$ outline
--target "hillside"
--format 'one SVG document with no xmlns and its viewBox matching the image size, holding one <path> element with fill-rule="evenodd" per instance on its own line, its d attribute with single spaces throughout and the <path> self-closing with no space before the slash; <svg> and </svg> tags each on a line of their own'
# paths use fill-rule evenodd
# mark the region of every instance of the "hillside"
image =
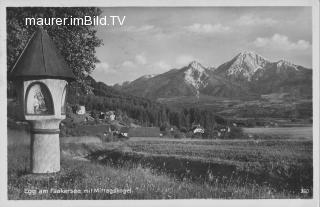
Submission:
<svg viewBox="0 0 320 207">
<path fill-rule="evenodd" d="M 166 108 L 159 103 L 152 101 L 142 97 L 133 96 L 123 92 L 121 92 L 109 86 L 102 82 L 97 82 L 90 76 L 87 77 L 89 84 L 93 89 L 93 94 L 78 94 L 70 88 L 68 99 L 70 105 L 76 104 L 85 105 L 87 110 L 92 111 L 105 111 L 112 110 L 123 115 L 125 117 L 135 119 L 139 124 L 148 125 L 159 125 L 159 121 L 167 121 L 167 113 Z"/>
<path fill-rule="evenodd" d="M 141 77 L 131 82 L 127 82 L 123 86 L 117 85 L 116 88 L 124 92 L 156 100 L 160 98 L 166 98 L 190 96 L 194 96 L 199 97 L 199 94 L 217 97 L 221 97 L 235 99 L 247 99 L 258 98 L 262 95 L 270 93 L 289 93 L 291 96 L 299 98 L 312 98 L 312 70 L 306 68 L 283 60 L 272 62 L 258 54 L 246 51 L 240 53 L 230 60 L 222 64 L 216 68 L 212 67 L 206 68 L 199 63 L 194 61 L 187 66 L 177 69 L 173 69 L 161 74 L 153 76 L 147 76 Z"/>
<path fill-rule="evenodd" d="M 182 96 L 197 96 L 200 94 L 206 94 L 208 95 L 225 97 L 230 96 L 237 97 L 249 95 L 248 94 L 245 89 L 239 85 L 231 82 L 219 76 L 215 76 L 212 69 L 203 67 L 200 63 L 193 61 L 189 65 L 184 67 L 180 69 L 173 69 L 165 73 L 147 78 L 139 78 L 129 83 L 127 83 L 121 87 L 117 84 L 117 88 L 124 92 L 156 100 L 158 98 L 164 98 Z"/>
<path fill-rule="evenodd" d="M 261 56 L 252 52 L 242 52 L 231 60 L 219 66 L 214 72 L 215 75 L 222 77 L 230 81 L 235 82 L 245 87 L 247 87 L 249 92 L 260 95 L 272 93 L 288 93 L 295 97 L 312 97 L 312 70 L 308 69 L 285 60 L 281 60 L 276 62 L 272 62 Z"/>
<path fill-rule="evenodd" d="M 92 77 L 88 76 L 94 94 L 88 95 L 82 94 L 78 94 L 70 88 L 68 99 L 70 105 L 76 104 L 85 105 L 87 110 L 92 111 L 105 111 L 112 110 L 122 117 L 123 121 L 131 121 L 133 120 L 138 124 L 142 126 L 158 126 L 163 131 L 167 130 L 172 127 L 176 127 L 179 129 L 189 130 L 194 123 L 199 123 L 206 128 L 211 128 L 217 124 L 225 124 L 225 120 L 209 110 L 203 109 L 199 109 L 196 107 L 189 107 L 183 110 L 179 109 L 175 109 L 161 103 L 141 97 L 136 96 L 123 92 L 117 90 L 101 82 L 96 82 Z"/>
</svg>

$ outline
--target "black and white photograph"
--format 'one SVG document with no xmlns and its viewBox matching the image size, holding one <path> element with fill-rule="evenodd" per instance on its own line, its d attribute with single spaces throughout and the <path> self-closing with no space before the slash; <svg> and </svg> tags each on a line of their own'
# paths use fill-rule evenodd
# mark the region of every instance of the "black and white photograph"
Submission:
<svg viewBox="0 0 320 207">
<path fill-rule="evenodd" d="M 191 1 L 186 6 L 182 0 L 174 4 L 144 4 L 140 1 L 135 5 L 124 1 L 120 4 L 59 4 L 3 4 L 2 8 L 1 51 L 5 52 L 1 57 L 1 89 L 4 95 L 1 99 L 2 137 L 5 180 L 1 190 L 6 192 L 5 196 L 6 202 L 29 200 L 94 200 L 92 205 L 99 200 L 106 204 L 113 201 L 142 200 L 181 201 L 180 206 L 190 202 L 214 206 L 216 202 L 230 202 L 234 205 L 241 201 L 272 202 L 276 206 L 278 200 L 282 205 L 303 206 L 319 206 L 319 18 L 319 0 L 310 0 L 284 4 L 255 5 L 234 1 L 225 5 Z M 73 206 L 82 206 L 80 201 Z"/>
</svg>

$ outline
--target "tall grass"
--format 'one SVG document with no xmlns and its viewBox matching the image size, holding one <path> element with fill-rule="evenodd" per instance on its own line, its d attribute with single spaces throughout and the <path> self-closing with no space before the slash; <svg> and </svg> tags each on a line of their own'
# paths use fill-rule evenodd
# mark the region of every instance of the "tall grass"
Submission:
<svg viewBox="0 0 320 207">
<path fill-rule="evenodd" d="M 278 192 L 267 186 L 260 186 L 256 184 L 241 183 L 235 178 L 227 179 L 223 177 L 210 183 L 206 182 L 193 182 L 187 179 L 181 180 L 163 173 L 156 172 L 152 168 L 144 167 L 138 164 L 133 166 L 107 164 L 103 165 L 86 161 L 80 161 L 71 159 L 63 158 L 61 164 L 63 170 L 59 173 L 46 176 L 37 176 L 28 174 L 28 149 L 24 146 L 22 147 L 9 149 L 9 172 L 8 189 L 9 199 L 82 199 L 151 199 L 216 198 L 222 199 L 225 198 L 295 198 L 296 196 L 284 191 Z M 68 194 L 62 193 L 53 193 L 39 194 L 39 190 L 48 189 L 61 189 L 78 189 L 83 191 L 86 189 L 112 189 L 116 188 L 123 189 L 130 189 L 131 193 L 125 194 L 89 193 Z M 27 194 L 25 190 L 35 190 L 38 192 L 34 195 Z"/>
<path fill-rule="evenodd" d="M 309 143 L 298 142 L 278 143 L 278 147 L 273 142 L 253 143 L 230 141 L 194 141 L 190 142 L 179 141 L 171 142 L 152 140 L 154 141 L 131 142 L 129 141 L 94 145 L 88 144 L 71 144 L 62 146 L 61 172 L 49 175 L 29 175 L 29 146 L 25 143 L 9 144 L 8 149 L 8 193 L 9 199 L 152 199 L 215 198 L 219 199 L 232 198 L 310 198 L 312 193 L 302 194 L 286 186 L 279 188 L 274 187 L 268 181 L 272 180 L 272 176 L 279 177 L 286 182 L 297 172 L 306 172 L 305 177 L 299 175 L 299 179 L 311 179 L 311 185 L 301 187 L 312 189 L 312 167 L 310 176 L 310 169 L 305 167 L 312 163 Z M 38 190 L 43 189 L 77 189 L 83 191 L 87 189 L 115 189 L 130 189 L 130 193 L 125 194 L 93 193 L 51 193 L 39 194 Z M 246 172 L 268 172 L 263 182 L 252 179 L 249 173 L 245 174 L 239 174 L 239 168 L 234 166 L 250 163 Z M 86 155 L 92 161 L 75 159 L 66 155 L 65 150 L 70 150 L 72 155 L 82 156 Z M 37 190 L 37 194 L 31 195 L 25 192 L 30 189 Z M 279 170 L 279 174 L 271 174 L 275 170 Z M 113 150 L 116 145 L 118 150 Z M 220 162 L 212 162 L 220 159 Z M 221 174 L 214 170 L 220 170 Z"/>
</svg>

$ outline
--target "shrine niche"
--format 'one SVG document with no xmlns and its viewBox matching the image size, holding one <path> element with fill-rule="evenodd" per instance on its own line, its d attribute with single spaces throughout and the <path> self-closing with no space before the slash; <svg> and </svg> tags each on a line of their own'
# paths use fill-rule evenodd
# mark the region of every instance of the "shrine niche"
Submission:
<svg viewBox="0 0 320 207">
<path fill-rule="evenodd" d="M 26 98 L 26 114 L 35 115 L 47 115 L 54 114 L 53 105 L 53 103 L 50 92 L 46 86 L 42 83 L 36 83 L 31 85 L 30 85 L 27 91 Z"/>
</svg>

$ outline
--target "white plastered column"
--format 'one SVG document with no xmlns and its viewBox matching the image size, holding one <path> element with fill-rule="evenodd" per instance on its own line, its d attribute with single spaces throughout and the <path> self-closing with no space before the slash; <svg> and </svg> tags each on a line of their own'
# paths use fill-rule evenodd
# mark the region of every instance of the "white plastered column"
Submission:
<svg viewBox="0 0 320 207">
<path fill-rule="evenodd" d="M 25 81 L 23 84 L 23 102 L 25 107 L 24 114 L 24 118 L 29 122 L 31 127 L 30 131 L 31 135 L 30 162 L 30 168 L 31 173 L 54 173 L 60 171 L 60 150 L 59 131 L 60 133 L 59 125 L 62 120 L 65 119 L 65 114 L 62 114 L 61 108 L 62 104 L 64 90 L 67 84 L 66 80 L 50 79 L 43 79 L 39 80 Z M 28 101 L 29 96 L 33 98 L 32 94 L 28 94 L 28 88 L 36 83 L 44 84 L 47 88 L 50 94 L 52 103 L 47 105 L 54 108 L 49 114 L 33 114 L 27 113 L 26 108 L 26 104 L 32 103 L 32 101 Z"/>
</svg>

